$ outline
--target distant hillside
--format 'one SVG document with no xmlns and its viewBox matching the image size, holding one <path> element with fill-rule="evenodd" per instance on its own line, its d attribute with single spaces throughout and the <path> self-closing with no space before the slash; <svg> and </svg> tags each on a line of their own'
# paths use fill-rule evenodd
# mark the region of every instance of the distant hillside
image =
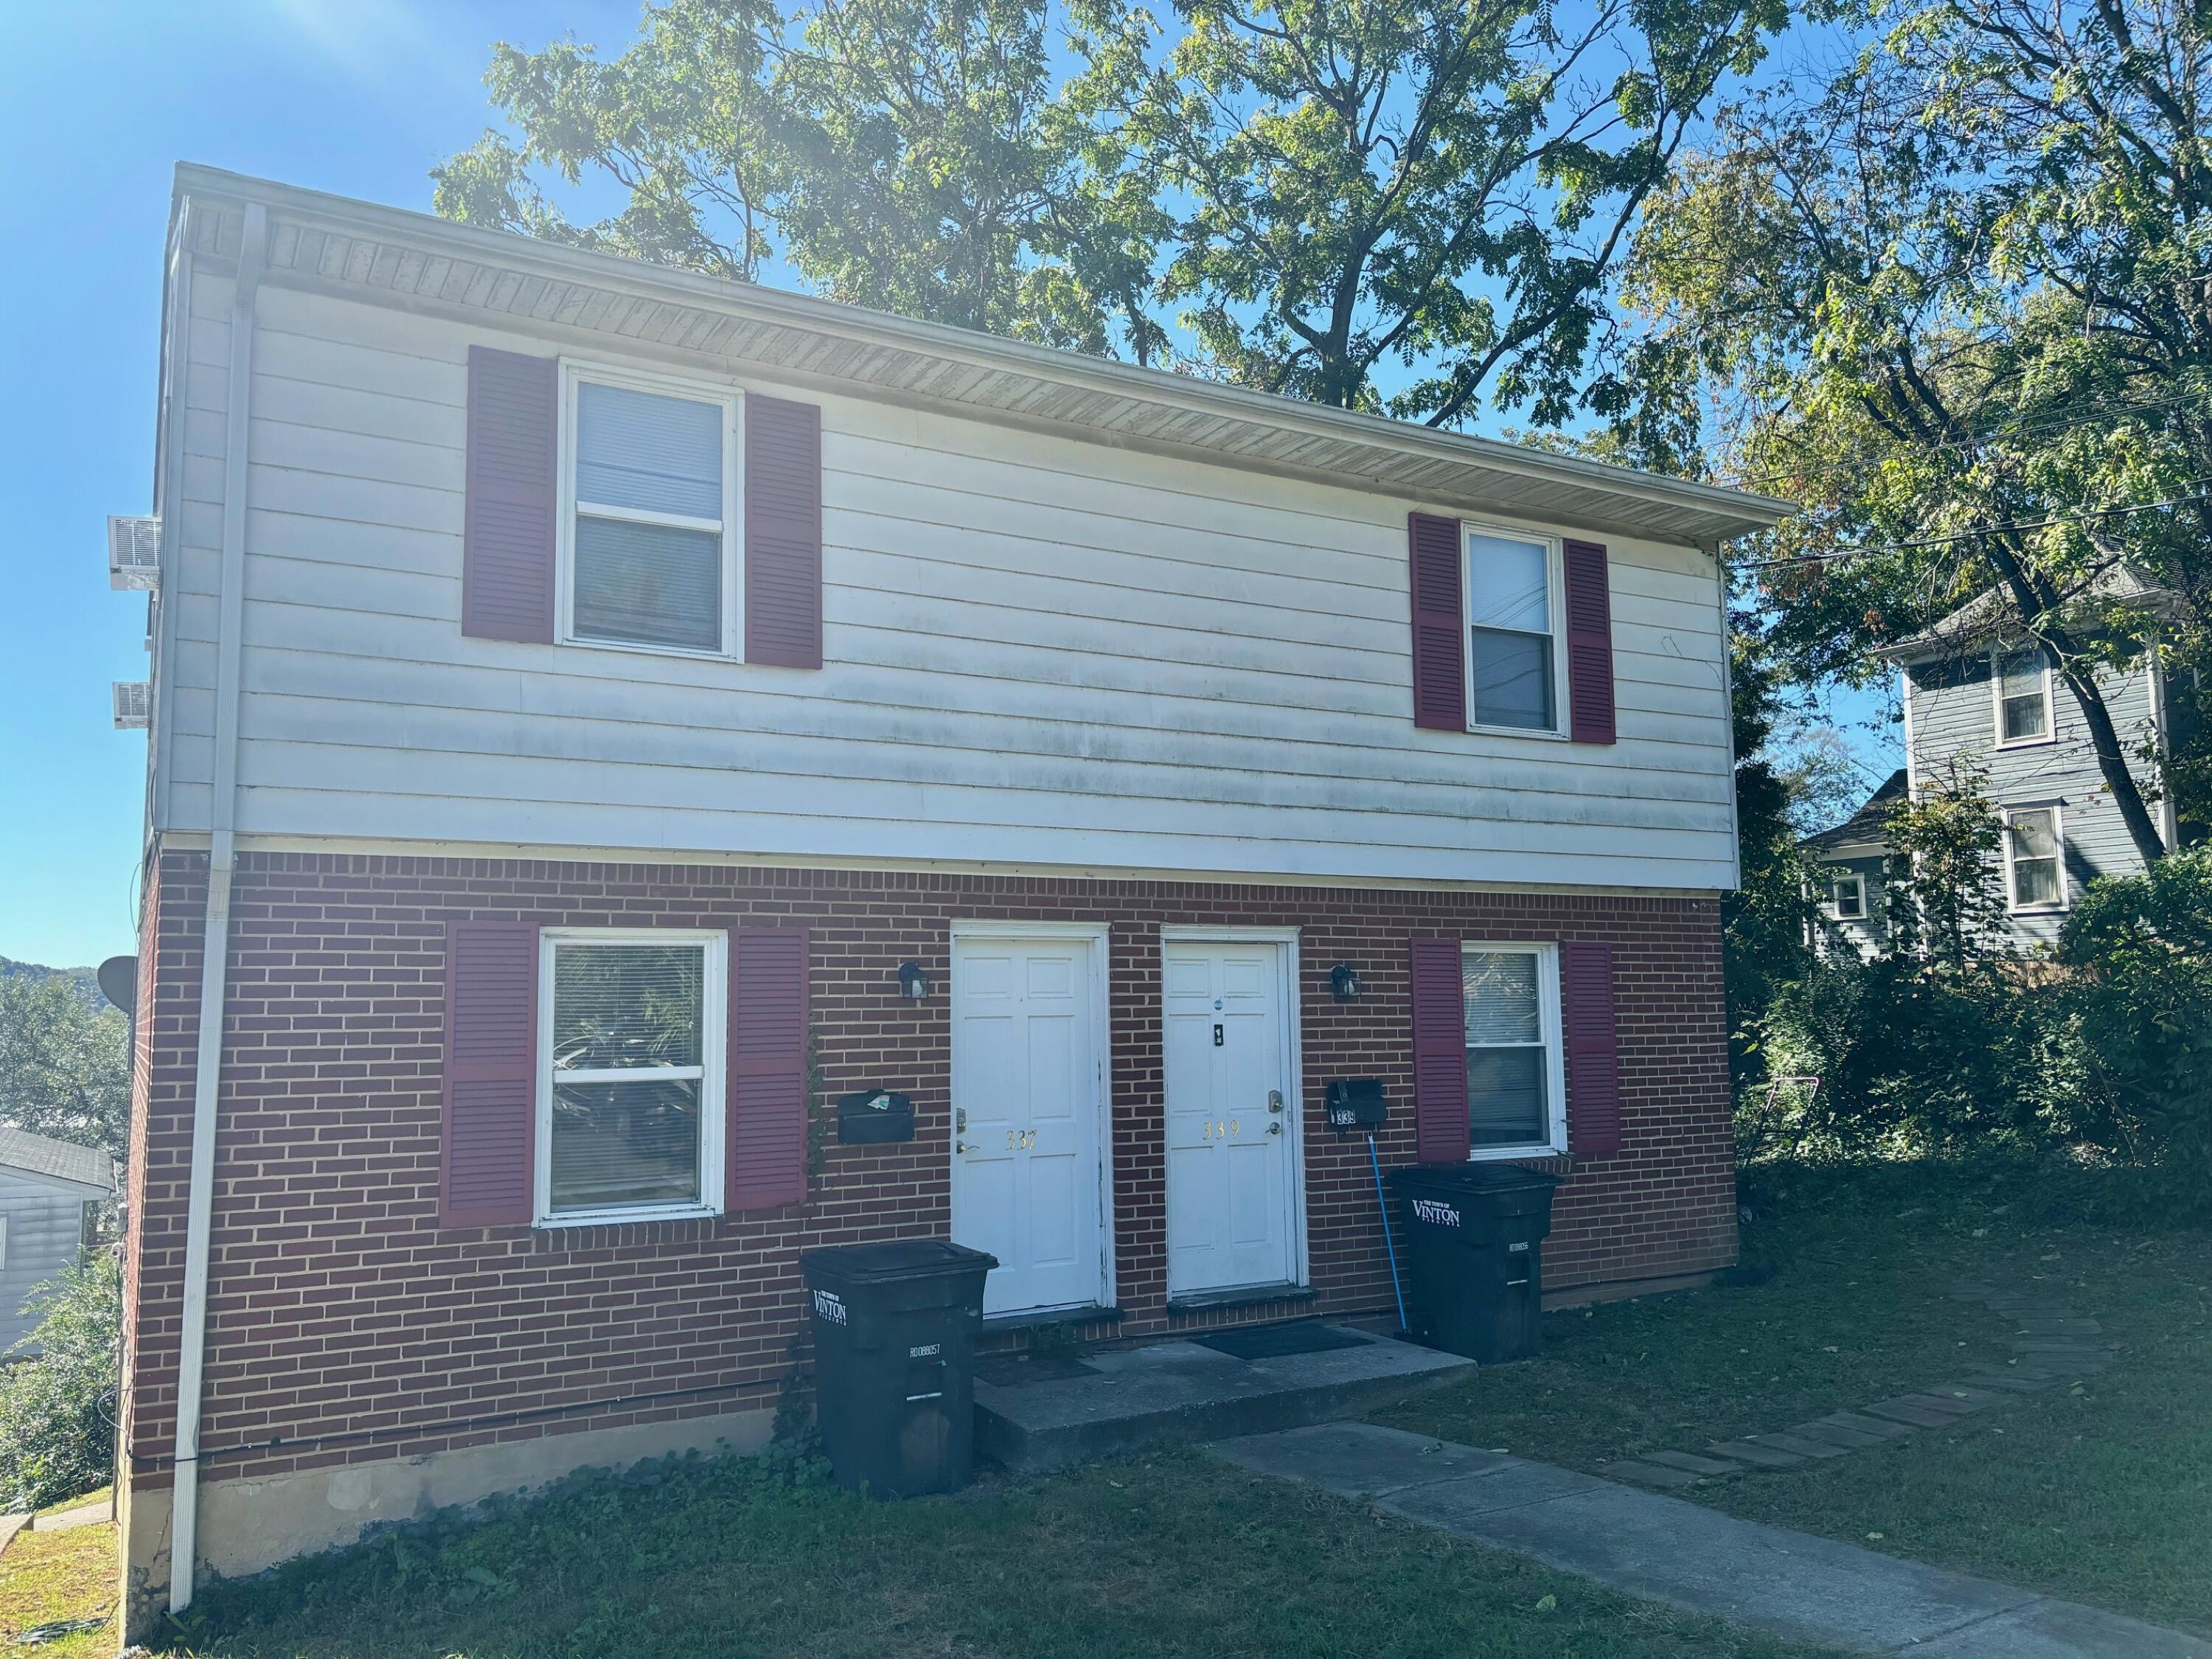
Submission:
<svg viewBox="0 0 2212 1659">
<path fill-rule="evenodd" d="M 21 962 L 0 957 L 0 980 L 25 979 L 34 981 L 58 979 L 69 982 L 88 1006 L 97 1011 L 109 1006 L 99 988 L 94 968 L 89 966 L 58 969 L 33 963 Z"/>
</svg>

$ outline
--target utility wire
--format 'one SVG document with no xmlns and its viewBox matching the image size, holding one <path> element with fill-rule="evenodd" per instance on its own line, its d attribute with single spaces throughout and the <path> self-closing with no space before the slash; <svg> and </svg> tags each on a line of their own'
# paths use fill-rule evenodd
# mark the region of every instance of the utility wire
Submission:
<svg viewBox="0 0 2212 1659">
<path fill-rule="evenodd" d="M 2095 521 L 2158 509 L 2212 501 L 2212 495 L 2202 493 L 2110 508 L 2057 514 L 2033 520 L 2012 521 L 1958 532 L 1844 548 L 1820 553 L 1734 563 L 1732 570 L 1745 571 L 1831 562 L 1875 554 L 1951 544 L 2006 533 L 2036 530 L 2065 524 Z M 2212 481 L 2198 480 L 2198 485 Z"/>
</svg>

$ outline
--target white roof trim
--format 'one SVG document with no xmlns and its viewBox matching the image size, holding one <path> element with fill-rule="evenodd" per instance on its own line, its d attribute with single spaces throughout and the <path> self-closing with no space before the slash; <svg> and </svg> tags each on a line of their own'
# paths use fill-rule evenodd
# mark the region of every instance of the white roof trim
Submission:
<svg viewBox="0 0 2212 1659">
<path fill-rule="evenodd" d="M 175 187 L 179 222 L 194 253 L 234 257 L 246 203 L 261 202 L 270 216 L 267 279 L 569 339 L 619 340 L 625 350 L 765 372 L 772 376 L 1060 431 L 1079 438 L 1326 480 L 1390 494 L 1408 502 L 1491 512 L 1710 548 L 1790 516 L 1793 503 L 1026 343 L 792 293 L 574 249 L 195 165 L 179 164 Z"/>
</svg>

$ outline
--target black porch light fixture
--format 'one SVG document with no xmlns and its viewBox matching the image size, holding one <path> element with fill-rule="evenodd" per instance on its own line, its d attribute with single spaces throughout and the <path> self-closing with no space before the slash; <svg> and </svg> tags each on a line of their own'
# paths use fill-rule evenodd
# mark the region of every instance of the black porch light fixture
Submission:
<svg viewBox="0 0 2212 1659">
<path fill-rule="evenodd" d="M 1348 1002 L 1357 1000 L 1362 994 L 1363 988 L 1358 971 L 1349 963 L 1340 963 L 1330 969 L 1330 984 L 1334 997 L 1340 1002 Z"/>
<path fill-rule="evenodd" d="M 896 970 L 896 978 L 901 995 L 906 999 L 919 1000 L 927 998 L 933 988 L 933 980 L 918 962 L 909 960 L 900 964 Z"/>
</svg>

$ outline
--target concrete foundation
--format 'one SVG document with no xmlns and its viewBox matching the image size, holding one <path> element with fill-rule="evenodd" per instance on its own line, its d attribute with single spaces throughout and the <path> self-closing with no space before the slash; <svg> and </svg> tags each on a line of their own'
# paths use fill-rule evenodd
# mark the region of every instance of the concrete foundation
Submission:
<svg viewBox="0 0 2212 1659">
<path fill-rule="evenodd" d="M 199 1568 L 201 1576 L 245 1577 L 296 1557 L 342 1547 L 383 1525 L 419 1518 L 438 1510 L 539 1486 L 581 1468 L 617 1468 L 686 1450 L 757 1452 L 770 1437 L 775 1413 L 766 1408 L 709 1416 L 561 1432 L 416 1456 L 337 1466 L 266 1479 L 207 1481 L 200 1486 Z M 118 1517 L 126 1639 L 137 1639 L 161 1621 L 167 1605 L 173 1489 L 146 1486 L 126 1477 L 118 1486 Z"/>
</svg>

